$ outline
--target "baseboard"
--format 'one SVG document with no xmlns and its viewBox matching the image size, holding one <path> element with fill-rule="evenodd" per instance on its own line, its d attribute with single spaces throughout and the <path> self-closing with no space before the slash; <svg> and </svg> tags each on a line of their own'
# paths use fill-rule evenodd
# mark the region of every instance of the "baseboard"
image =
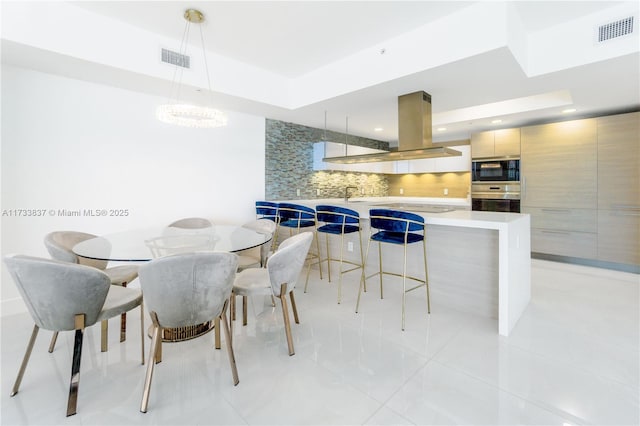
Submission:
<svg viewBox="0 0 640 426">
<path fill-rule="evenodd" d="M 542 253 L 532 252 L 531 257 L 535 259 L 547 260 L 565 263 L 589 266 L 632 273 L 636 274 L 640 274 L 640 265 L 635 265 L 625 264 L 589 259 L 580 258 L 565 256 Z"/>
</svg>

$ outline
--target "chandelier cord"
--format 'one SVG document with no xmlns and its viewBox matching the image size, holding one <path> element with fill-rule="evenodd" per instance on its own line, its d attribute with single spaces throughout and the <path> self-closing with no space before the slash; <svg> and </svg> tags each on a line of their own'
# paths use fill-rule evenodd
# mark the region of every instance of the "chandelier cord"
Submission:
<svg viewBox="0 0 640 426">
<path fill-rule="evenodd" d="M 213 105 L 214 98 L 213 100 L 213 95 L 210 76 L 209 71 L 207 57 L 205 46 L 205 43 L 203 34 L 202 25 L 200 25 L 200 34 L 203 53 L 205 67 L 208 86 L 209 96 L 210 100 Z"/>
</svg>

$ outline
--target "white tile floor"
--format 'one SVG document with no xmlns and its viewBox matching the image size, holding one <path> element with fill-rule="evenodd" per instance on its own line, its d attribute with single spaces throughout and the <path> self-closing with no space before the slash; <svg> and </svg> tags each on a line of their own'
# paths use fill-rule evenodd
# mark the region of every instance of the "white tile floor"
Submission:
<svg viewBox="0 0 640 426">
<path fill-rule="evenodd" d="M 260 298 L 251 305 L 248 327 L 236 326 L 234 344 L 240 378 L 239 386 L 233 387 L 226 352 L 213 350 L 213 333 L 192 341 L 163 345 L 164 359 L 155 371 L 148 414 L 139 413 L 145 369 L 139 362 L 138 313 L 130 313 L 128 341 L 118 344 L 117 321 L 111 321 L 109 353 L 99 352 L 99 327 L 86 331 L 77 416 L 65 417 L 73 333 L 62 334 L 54 354 L 46 352 L 50 333 L 41 331 L 18 396 L 8 397 L 33 324 L 27 314 L 2 318 L 1 421 L 3 425 L 40 424 L 119 425 L 136 424 L 171 425 L 246 424 L 253 425 L 338 424 L 404 425 L 417 424 L 507 424 L 566 425 L 589 424 L 638 425 L 640 421 L 639 385 L 640 334 L 639 303 L 640 276 L 633 274 L 534 260 L 532 273 L 533 299 L 509 338 L 497 335 L 497 321 L 449 310 L 433 299 L 431 316 L 427 319 L 423 292 L 409 294 L 406 332 L 400 330 L 400 293 L 395 285 L 385 285 L 385 300 L 380 300 L 373 281 L 358 314 L 354 313 L 357 280 L 346 276 L 342 305 L 336 305 L 336 284 L 319 280 L 313 271 L 309 294 L 296 290 L 301 325 L 292 324 L 296 354 L 289 358 L 279 308 L 274 310 Z"/>
</svg>

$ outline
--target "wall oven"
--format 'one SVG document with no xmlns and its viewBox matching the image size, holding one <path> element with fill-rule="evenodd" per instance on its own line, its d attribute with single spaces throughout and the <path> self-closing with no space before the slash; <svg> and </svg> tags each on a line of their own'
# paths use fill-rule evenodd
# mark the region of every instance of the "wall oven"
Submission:
<svg viewBox="0 0 640 426">
<path fill-rule="evenodd" d="M 472 161 L 472 184 L 471 188 L 472 210 L 478 211 L 511 212 L 520 213 L 520 159 L 494 159 L 492 160 Z"/>
</svg>

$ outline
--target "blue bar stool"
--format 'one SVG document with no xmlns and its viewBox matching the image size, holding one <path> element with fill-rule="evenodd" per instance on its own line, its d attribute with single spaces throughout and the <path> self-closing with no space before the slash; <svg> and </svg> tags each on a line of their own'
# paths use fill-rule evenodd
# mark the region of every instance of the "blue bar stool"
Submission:
<svg viewBox="0 0 640 426">
<path fill-rule="evenodd" d="M 302 205 L 290 203 L 278 203 L 278 215 L 277 222 L 278 228 L 274 236 L 272 246 L 274 250 L 277 248 L 277 240 L 280 227 L 289 228 L 289 236 L 294 235 L 293 229 L 296 230 L 295 234 L 300 233 L 300 230 L 309 230 L 308 227 L 315 231 L 316 225 L 316 214 L 313 208 Z M 317 233 L 313 232 L 316 243 L 316 253 L 309 252 L 306 260 L 318 259 L 321 280 L 322 278 L 322 269 L 319 261 L 320 257 L 320 251 Z M 308 281 L 311 264 L 310 262 L 307 272 L 306 282 Z M 306 289 L 307 283 L 304 284 Z"/>
<path fill-rule="evenodd" d="M 331 270 L 330 266 L 332 261 L 339 261 L 340 265 L 338 291 L 338 304 L 341 304 L 342 288 L 342 274 L 358 269 L 362 269 L 361 280 L 364 280 L 364 262 L 362 244 L 360 220 L 360 216 L 358 212 L 354 210 L 337 206 L 325 205 L 319 205 L 315 208 L 318 225 L 316 232 L 325 234 L 326 248 L 327 258 L 318 260 L 320 264 L 325 261 L 327 261 L 329 282 L 331 282 Z M 350 234 L 358 232 L 358 240 L 360 251 L 360 263 L 358 263 L 344 259 L 344 240 L 346 234 Z M 331 257 L 329 246 L 329 234 L 336 235 L 340 235 L 340 258 L 338 259 Z M 345 270 L 342 269 L 344 262 L 355 267 Z M 308 291 L 305 284 L 305 292 Z"/>
<path fill-rule="evenodd" d="M 398 276 L 403 278 L 402 313 L 402 330 L 405 330 L 405 297 L 406 293 L 422 286 L 426 287 L 427 309 L 430 315 L 430 302 L 428 280 L 424 218 L 416 214 L 402 211 L 383 209 L 370 209 L 370 235 L 366 258 L 368 258 L 371 241 L 377 241 L 379 254 L 379 271 L 367 277 L 361 283 L 356 306 L 356 314 L 358 311 L 361 293 L 366 279 L 380 274 L 380 290 L 381 300 L 383 297 L 383 289 L 382 274 Z M 404 246 L 404 253 L 403 270 L 402 274 L 393 272 L 383 271 L 381 243 L 386 243 Z M 422 242 L 425 275 L 423 279 L 407 276 L 407 245 Z M 406 278 L 419 282 L 420 284 L 407 290 L 406 285 Z"/>
<path fill-rule="evenodd" d="M 277 222 L 278 216 L 278 203 L 274 202 L 264 201 L 255 201 L 256 213 L 256 219 L 268 219 Z"/>
</svg>

